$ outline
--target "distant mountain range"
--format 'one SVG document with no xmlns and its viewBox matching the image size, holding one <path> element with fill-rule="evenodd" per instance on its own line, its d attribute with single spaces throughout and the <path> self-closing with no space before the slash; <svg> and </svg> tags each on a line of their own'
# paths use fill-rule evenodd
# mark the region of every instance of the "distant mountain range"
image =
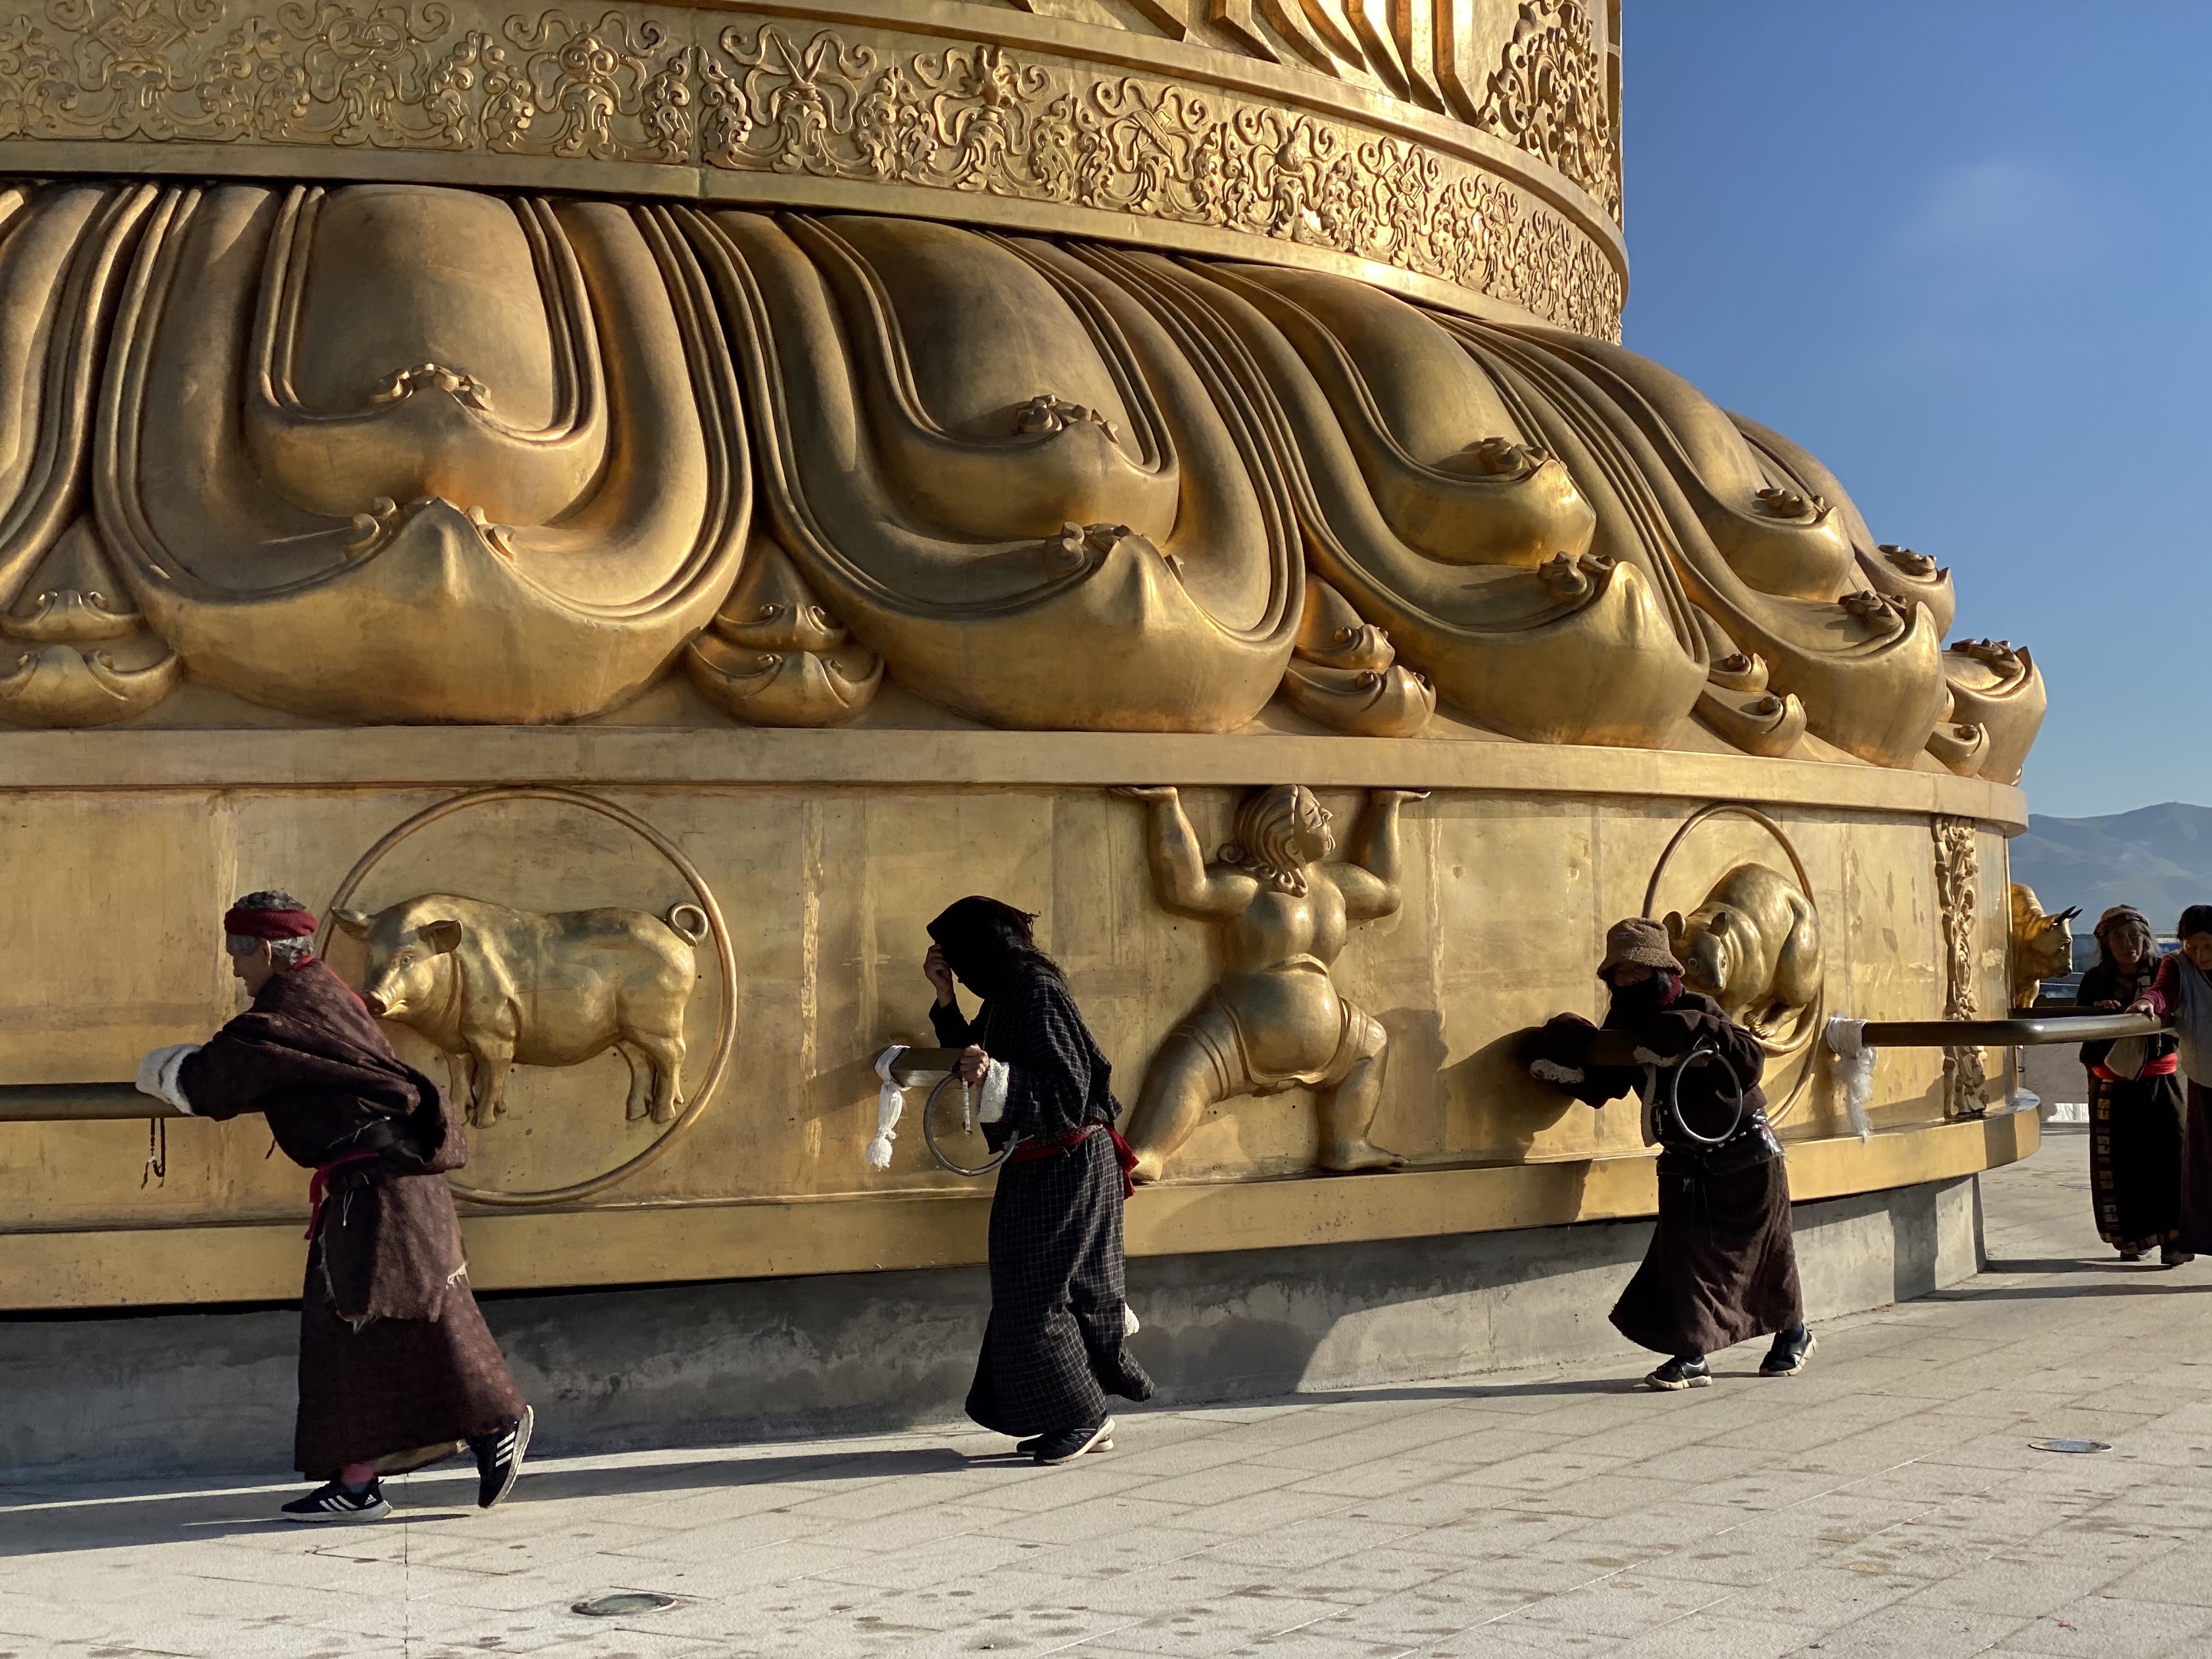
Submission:
<svg viewBox="0 0 2212 1659">
<path fill-rule="evenodd" d="M 2212 902 L 2212 808 L 2171 802 L 2106 817 L 2066 818 L 2030 815 L 2028 832 L 2010 842 L 2011 878 L 2033 888 L 2046 914 L 2077 904 L 2084 913 L 2075 931 L 2085 936 L 2105 908 L 2127 902 L 2144 910 L 2160 935 L 2171 933 L 2182 908 L 2191 903 Z"/>
</svg>

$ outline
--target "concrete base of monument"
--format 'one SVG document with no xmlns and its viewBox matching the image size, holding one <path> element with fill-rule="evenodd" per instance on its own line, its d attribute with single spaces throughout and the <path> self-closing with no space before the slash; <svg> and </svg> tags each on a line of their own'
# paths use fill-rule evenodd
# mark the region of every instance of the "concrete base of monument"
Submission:
<svg viewBox="0 0 2212 1659">
<path fill-rule="evenodd" d="M 930 1425 L 958 1418 L 988 1306 L 984 1270 L 962 1267 L 485 1297 L 484 1309 L 538 1413 L 538 1451 L 577 1453 Z M 1389 1386 L 1618 1355 L 1627 1382 L 1649 1358 L 1624 1342 L 1605 1317 L 1649 1241 L 1650 1222 L 1626 1221 L 1399 1240 L 1138 1258 L 1130 1262 L 1130 1299 L 1145 1325 L 1133 1346 L 1160 1386 L 1155 1405 L 1183 1406 L 1301 1391 Z M 279 1479 L 290 1461 L 297 1314 L 265 1307 L 204 1312 L 15 1316 L 0 1322 L 0 1474 L 47 1480 L 257 1470 Z M 1919 1296 L 1970 1277 L 1982 1264 L 1978 1179 L 1968 1176 L 1798 1205 L 1797 1250 L 1810 1317 L 1816 1321 Z M 1746 1345 L 1741 1370 L 1755 1368 L 1758 1345 Z"/>
</svg>

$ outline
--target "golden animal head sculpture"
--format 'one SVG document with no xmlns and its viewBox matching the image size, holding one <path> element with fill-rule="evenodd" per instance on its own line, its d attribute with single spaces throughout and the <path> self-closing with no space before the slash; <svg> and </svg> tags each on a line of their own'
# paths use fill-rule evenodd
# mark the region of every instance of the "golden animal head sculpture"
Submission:
<svg viewBox="0 0 2212 1659">
<path fill-rule="evenodd" d="M 2073 942 L 2070 923 L 2081 912 L 2077 905 L 2054 915 L 2045 914 L 2033 889 L 2014 882 L 2009 890 L 2010 927 L 2009 980 L 2011 1006 L 2017 1008 L 2033 1007 L 2040 993 L 2040 981 L 2070 973 L 2073 963 Z"/>
<path fill-rule="evenodd" d="M 1816 1000 L 1821 985 L 1823 958 L 1819 919 L 1810 899 L 1790 878 L 1763 865 L 1746 862 L 1724 874 L 1691 914 L 1670 913 L 1663 921 L 1671 949 L 1685 965 L 1684 983 L 1689 988 L 1714 998 L 1729 1018 L 1765 1038 L 1784 1036 L 1793 1021 Z"/>
</svg>

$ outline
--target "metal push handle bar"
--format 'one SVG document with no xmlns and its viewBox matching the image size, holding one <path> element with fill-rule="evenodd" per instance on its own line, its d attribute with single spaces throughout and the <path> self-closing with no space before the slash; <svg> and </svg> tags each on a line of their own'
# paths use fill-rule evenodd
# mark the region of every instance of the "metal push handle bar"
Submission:
<svg viewBox="0 0 2212 1659">
<path fill-rule="evenodd" d="M 1963 1021 L 1898 1021 L 1867 1023 L 1862 1040 L 1868 1047 L 2017 1047 L 2097 1041 L 2155 1034 L 2167 1028 L 2156 1017 L 2122 1013 L 2048 1014 L 2029 1018 Z M 138 1092 L 131 1082 L 0 1085 L 0 1122 L 130 1121 L 187 1115 L 165 1103 Z M 959 1059 L 957 1049 L 909 1048 L 892 1073 L 904 1086 L 935 1085 L 951 1072 Z M 1628 1063 L 1629 1054 L 1591 1054 L 1599 1063 Z M 1625 1033 L 1600 1033 L 1601 1036 L 1620 1037 L 1633 1044 Z"/>
<path fill-rule="evenodd" d="M 2150 1015 L 2092 1012 L 2075 1015 L 2049 1014 L 2003 1019 L 1868 1022 L 1860 1039 L 1869 1048 L 1935 1047 L 2018 1047 L 2098 1041 L 2158 1034 L 2167 1028 L 2160 1018 Z"/>
</svg>

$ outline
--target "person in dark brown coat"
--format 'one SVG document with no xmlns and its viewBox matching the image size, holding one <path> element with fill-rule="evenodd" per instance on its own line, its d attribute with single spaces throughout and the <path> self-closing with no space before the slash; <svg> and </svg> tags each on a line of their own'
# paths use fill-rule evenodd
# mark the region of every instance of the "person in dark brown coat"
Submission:
<svg viewBox="0 0 2212 1659">
<path fill-rule="evenodd" d="M 1711 1385 L 1708 1354 L 1756 1335 L 1774 1336 L 1761 1376 L 1791 1376 L 1802 1370 L 1814 1341 L 1803 1317 L 1785 1166 L 1758 1086 L 1765 1056 L 1757 1036 L 1727 1018 L 1711 998 L 1687 990 L 1662 926 L 1634 917 L 1610 928 L 1599 975 L 1613 995 L 1601 1028 L 1571 1013 L 1557 1016 L 1539 1032 L 1530 1072 L 1595 1107 L 1634 1091 L 1643 1101 L 1644 1144 L 1659 1146 L 1657 1222 L 1644 1260 L 1610 1314 L 1613 1324 L 1632 1342 L 1671 1357 L 1644 1380 L 1661 1391 Z"/>
<path fill-rule="evenodd" d="M 478 1505 L 491 1508 L 514 1488 L 534 1421 L 472 1297 L 452 1194 L 443 1175 L 465 1163 L 466 1139 L 439 1086 L 399 1060 L 355 992 L 311 953 L 317 919 L 288 893 L 263 890 L 240 899 L 222 924 L 233 971 L 252 995 L 252 1006 L 205 1042 L 155 1050 L 140 1064 L 138 1088 L 193 1115 L 221 1120 L 263 1112 L 276 1143 L 295 1162 L 312 1170 L 295 1466 L 322 1486 L 281 1511 L 301 1522 L 374 1520 L 390 1513 L 380 1477 L 418 1468 L 469 1448 L 479 1468 Z"/>
</svg>

